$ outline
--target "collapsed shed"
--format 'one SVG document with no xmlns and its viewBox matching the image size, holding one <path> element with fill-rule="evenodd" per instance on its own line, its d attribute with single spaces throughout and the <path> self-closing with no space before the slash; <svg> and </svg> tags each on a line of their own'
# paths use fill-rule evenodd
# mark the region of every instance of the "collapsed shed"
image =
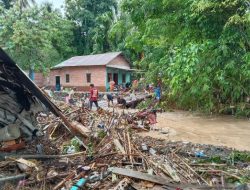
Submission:
<svg viewBox="0 0 250 190">
<path fill-rule="evenodd" d="M 40 134 L 37 125 L 36 116 L 39 112 L 47 110 L 51 111 L 57 116 L 61 115 L 58 109 L 43 93 L 25 74 L 11 58 L 0 48 L 0 142 L 9 141 L 17 139 L 20 137 L 29 138 L 33 136 L 37 136 Z"/>
</svg>

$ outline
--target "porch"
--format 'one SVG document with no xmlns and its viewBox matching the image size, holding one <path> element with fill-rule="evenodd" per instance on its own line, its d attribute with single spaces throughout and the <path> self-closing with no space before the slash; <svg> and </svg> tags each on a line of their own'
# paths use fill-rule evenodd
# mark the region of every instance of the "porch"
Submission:
<svg viewBox="0 0 250 190">
<path fill-rule="evenodd" d="M 125 86 L 126 83 L 131 83 L 131 70 L 129 69 L 122 68 L 118 68 L 106 67 L 106 90 L 108 91 L 110 87 L 109 82 L 113 80 L 115 83 L 115 85 L 120 85 Z"/>
</svg>

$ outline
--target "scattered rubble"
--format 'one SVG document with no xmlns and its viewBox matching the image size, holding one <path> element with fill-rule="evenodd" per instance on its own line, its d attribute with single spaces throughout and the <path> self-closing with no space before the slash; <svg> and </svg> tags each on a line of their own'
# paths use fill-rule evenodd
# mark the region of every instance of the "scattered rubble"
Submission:
<svg viewBox="0 0 250 190">
<path fill-rule="evenodd" d="M 54 100 L 54 103 L 30 81 L 23 76 L 20 70 L 13 63 L 9 65 L 3 64 L 4 58 L 0 64 L 0 80 L 1 84 L 0 89 L 2 115 L 0 117 L 0 139 L 0 189 L 7 190 L 17 189 L 22 190 L 67 190 L 90 189 L 111 189 L 115 190 L 132 189 L 166 189 L 170 190 L 193 189 L 248 189 L 247 183 L 250 183 L 250 152 L 239 152 L 228 148 L 180 142 L 169 142 L 148 137 L 142 138 L 137 134 L 141 131 L 148 131 L 155 130 L 154 125 L 157 120 L 157 110 L 147 109 L 131 113 L 115 109 L 91 111 L 80 104 L 68 104 L 62 101 Z M 46 112 L 46 106 L 52 112 Z M 17 77 L 23 79 L 17 82 Z M 4 60 L 10 61 L 8 57 Z"/>
<path fill-rule="evenodd" d="M 56 117 L 52 114 L 40 114 L 37 118 L 39 129 L 44 132 L 43 136 L 35 139 L 23 150 L 16 151 L 16 154 L 9 153 L 2 157 L 0 162 L 1 174 L 6 177 L 0 179 L 3 189 L 16 181 L 16 185 L 21 189 L 76 189 L 83 185 L 86 189 L 140 189 L 158 186 L 162 189 L 185 189 L 189 188 L 196 189 L 224 189 L 234 189 L 238 183 L 249 182 L 250 171 L 249 168 L 249 156 L 242 160 L 231 157 L 236 151 L 223 147 L 216 147 L 209 145 L 202 145 L 179 142 L 168 142 L 147 137 L 141 138 L 136 134 L 140 131 L 150 131 L 150 122 L 146 117 L 152 113 L 150 110 L 131 113 L 125 113 L 121 110 L 119 113 L 105 110 L 91 111 L 87 109 L 72 107 L 60 103 L 59 106 L 69 123 L 72 123 L 72 131 L 68 129 L 60 117 Z M 242 155 L 249 155 L 248 152 L 241 152 Z M 202 150 L 203 154 L 196 154 Z"/>
</svg>

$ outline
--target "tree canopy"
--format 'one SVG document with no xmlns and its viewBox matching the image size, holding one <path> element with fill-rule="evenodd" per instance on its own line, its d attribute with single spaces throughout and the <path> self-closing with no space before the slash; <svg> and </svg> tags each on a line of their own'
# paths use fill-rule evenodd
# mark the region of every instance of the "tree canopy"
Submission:
<svg viewBox="0 0 250 190">
<path fill-rule="evenodd" d="M 50 67 L 67 58 L 76 53 L 73 44 L 73 23 L 70 21 L 63 18 L 56 10 L 52 10 L 46 5 L 39 7 L 36 6 L 26 10 L 21 15 L 17 4 L 11 8 L 2 12 L 0 20 L 1 31 L 0 32 L 0 43 L 17 61 L 23 69 L 27 69 L 34 68 L 40 71 L 48 71 Z"/>
<path fill-rule="evenodd" d="M 66 0 L 64 16 L 50 6 L 32 6 L 20 9 L 21 0 L 13 1 L 2 0 L 0 12 L 0 42 L 25 69 L 33 67 L 40 70 L 46 70 L 51 66 L 73 55 L 78 55 L 100 53 L 111 51 L 123 51 L 135 66 L 147 72 L 145 76 L 149 82 L 154 82 L 160 78 L 166 91 L 166 98 L 164 102 L 185 109 L 201 109 L 211 112 L 220 112 L 224 107 L 236 106 L 239 112 L 247 109 L 244 103 L 246 98 L 250 96 L 250 3 L 246 0 L 100 0 Z"/>
<path fill-rule="evenodd" d="M 160 0 L 123 0 L 122 10 L 129 15 L 133 24 L 133 34 L 126 38 L 126 46 L 133 49 L 134 51 L 143 53 L 143 59 L 139 60 L 141 67 L 149 71 L 147 75 L 149 79 L 154 80 L 161 78 L 168 89 L 168 98 L 175 102 L 182 108 L 187 108 L 196 109 L 203 108 L 209 111 L 218 111 L 222 108 L 221 105 L 236 105 L 240 102 L 244 102 L 244 98 L 250 95 L 250 62 L 249 58 L 250 38 L 250 11 L 249 2 L 241 0 Z"/>
<path fill-rule="evenodd" d="M 101 0 L 103 1 L 95 0 L 66 0 L 66 14 L 67 18 L 75 23 L 74 38 L 75 44 L 79 53 L 84 54 L 98 53 L 102 52 L 106 52 L 111 50 L 110 44 L 108 38 L 108 33 L 113 22 L 113 19 L 116 13 L 117 4 L 115 0 Z"/>
</svg>

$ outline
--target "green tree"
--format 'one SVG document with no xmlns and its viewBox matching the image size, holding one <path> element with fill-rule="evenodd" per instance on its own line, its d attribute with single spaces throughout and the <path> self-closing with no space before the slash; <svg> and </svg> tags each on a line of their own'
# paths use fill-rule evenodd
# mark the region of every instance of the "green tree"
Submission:
<svg viewBox="0 0 250 190">
<path fill-rule="evenodd" d="M 153 81 L 158 78 L 162 79 L 165 86 L 169 88 L 168 97 L 176 102 L 177 106 L 188 109 L 198 109 L 202 108 L 208 111 L 216 111 L 220 110 L 222 105 L 239 105 L 250 92 L 250 77 L 249 44 L 250 36 L 249 32 L 250 16 L 250 9 L 246 0 L 159 0 L 122 0 L 123 11 L 130 16 L 133 26 L 131 29 L 133 34 L 126 38 L 126 47 L 138 53 L 143 52 L 144 58 L 139 60 L 141 67 L 148 70 L 147 77 Z"/>
<path fill-rule="evenodd" d="M 56 11 L 52 10 L 48 11 L 48 6 L 37 7 L 33 7 L 28 9 L 24 11 L 20 18 L 19 9 L 17 5 L 12 8 L 4 12 L 1 16 L 0 21 L 0 25 L 2 29 L 0 32 L 0 42 L 3 46 L 12 56 L 20 65 L 24 69 L 33 69 L 41 71 L 47 72 L 50 67 L 67 58 L 71 56 L 75 53 L 74 49 L 72 45 L 73 40 L 73 24 L 69 21 L 65 19 Z"/>
<path fill-rule="evenodd" d="M 104 52 L 110 51 L 110 44 L 108 40 L 108 32 L 111 26 L 113 18 L 116 13 L 116 0 L 104 0 L 100 1 L 96 0 L 66 0 L 66 15 L 68 19 L 74 21 L 75 25 L 75 34 L 74 32 L 75 40 L 75 44 L 78 50 L 78 54 L 86 54 Z"/>
<path fill-rule="evenodd" d="M 30 6 L 30 4 L 35 4 L 35 0 L 0 0 L 0 4 L 6 9 L 10 9 L 14 4 L 17 4 L 19 6 L 20 10 L 24 10 L 22 9 L 26 8 Z"/>
</svg>

